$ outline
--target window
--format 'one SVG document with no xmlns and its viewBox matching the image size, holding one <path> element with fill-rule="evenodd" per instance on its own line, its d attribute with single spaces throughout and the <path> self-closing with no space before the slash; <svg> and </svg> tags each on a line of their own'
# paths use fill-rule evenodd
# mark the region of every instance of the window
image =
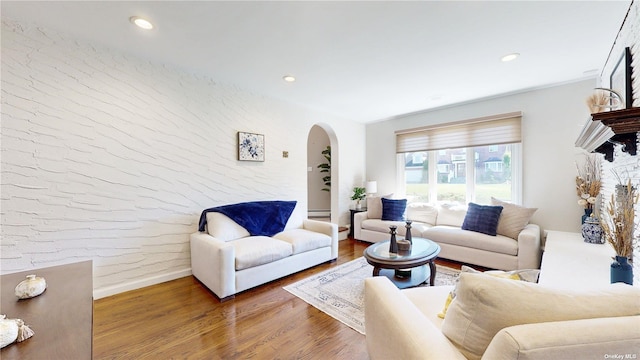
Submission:
<svg viewBox="0 0 640 360">
<path fill-rule="evenodd" d="M 506 116 L 498 116 L 498 120 L 492 124 L 498 128 L 491 128 L 491 120 L 483 120 L 479 127 L 477 121 L 470 122 L 473 129 L 481 129 L 485 139 L 476 144 L 469 140 L 468 146 L 440 148 L 431 148 L 431 145 L 446 143 L 457 144 L 453 141 L 440 141 L 437 137 L 445 133 L 447 138 L 451 140 L 457 133 L 446 133 L 439 127 L 420 128 L 416 130 L 397 133 L 398 150 L 411 149 L 412 144 L 423 143 L 416 147 L 419 151 L 398 151 L 399 166 L 398 173 L 401 177 L 399 193 L 404 193 L 409 202 L 438 202 L 451 201 L 461 203 L 474 202 L 489 205 L 491 197 L 519 203 L 521 199 L 520 170 L 521 157 L 520 152 L 520 115 L 511 113 Z M 456 126 L 447 125 L 448 130 L 457 126 L 456 132 L 465 128 L 464 124 L 456 124 Z M 467 133 L 459 138 L 475 139 Z M 495 144 L 487 143 L 489 138 L 494 140 Z M 439 131 L 432 132 L 433 128 Z"/>
<path fill-rule="evenodd" d="M 484 171 L 487 172 L 502 172 L 503 167 L 503 163 L 500 161 L 501 162 L 491 161 L 486 161 L 485 164 Z"/>
<path fill-rule="evenodd" d="M 446 155 L 440 155 L 440 152 L 429 152 L 409 153 L 401 155 L 413 158 L 418 154 L 420 158 L 425 160 L 419 164 L 410 162 L 406 163 L 403 169 L 405 180 L 402 184 L 405 188 L 404 192 L 410 202 L 423 202 L 450 201 L 464 203 L 471 201 L 482 204 L 489 204 L 492 196 L 502 200 L 518 202 L 518 198 L 513 195 L 519 192 L 512 180 L 515 178 L 512 163 L 514 148 L 520 148 L 519 144 L 508 144 L 500 146 L 498 151 L 494 152 L 487 147 L 480 147 L 456 149 L 449 149 L 445 151 Z M 438 180 L 434 183 L 430 184 L 429 160 L 437 165 L 430 176 Z M 468 161 L 468 156 L 467 152 L 471 154 L 472 159 Z M 463 155 L 464 159 L 459 158 Z M 472 177 L 469 172 L 473 173 Z"/>
</svg>

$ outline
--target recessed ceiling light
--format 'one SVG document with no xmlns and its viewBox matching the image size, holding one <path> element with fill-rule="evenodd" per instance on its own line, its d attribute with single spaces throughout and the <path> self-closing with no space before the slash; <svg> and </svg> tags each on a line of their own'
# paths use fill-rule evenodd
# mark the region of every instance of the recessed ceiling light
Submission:
<svg viewBox="0 0 640 360">
<path fill-rule="evenodd" d="M 506 55 L 501 58 L 501 61 L 506 62 L 514 60 L 521 55 L 518 53 L 512 53 L 507 55 Z"/>
<path fill-rule="evenodd" d="M 135 16 L 129 17 L 131 22 L 141 28 L 146 30 L 150 30 L 153 29 L 153 24 L 149 21 L 143 18 Z"/>
<path fill-rule="evenodd" d="M 290 75 L 285 75 L 284 77 L 283 75 L 283 80 L 287 82 L 295 82 L 296 80 L 296 78 L 294 76 Z"/>
</svg>

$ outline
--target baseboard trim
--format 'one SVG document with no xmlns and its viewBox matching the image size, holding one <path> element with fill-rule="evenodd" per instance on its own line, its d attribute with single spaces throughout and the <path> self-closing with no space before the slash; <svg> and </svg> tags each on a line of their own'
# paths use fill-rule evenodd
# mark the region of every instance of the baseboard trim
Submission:
<svg viewBox="0 0 640 360">
<path fill-rule="evenodd" d="M 114 295 L 128 291 L 134 290 L 153 285 L 192 275 L 191 268 L 186 269 L 150 277 L 121 284 L 100 288 L 93 290 L 93 298 L 95 300 Z"/>
<path fill-rule="evenodd" d="M 332 216 L 330 210 L 309 210 L 308 213 L 308 218 L 328 217 Z"/>
</svg>

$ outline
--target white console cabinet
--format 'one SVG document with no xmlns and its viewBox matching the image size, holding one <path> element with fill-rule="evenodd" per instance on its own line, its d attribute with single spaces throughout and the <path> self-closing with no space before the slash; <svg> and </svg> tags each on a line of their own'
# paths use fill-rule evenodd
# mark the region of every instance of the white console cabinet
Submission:
<svg viewBox="0 0 640 360">
<path fill-rule="evenodd" d="M 582 236 L 578 233 L 555 231 L 548 231 L 542 261 L 539 283 L 544 286 L 566 289 L 592 289 L 610 285 L 610 265 L 615 254 L 610 244 L 593 244 L 584 242 Z M 640 259 L 636 259 L 634 266 L 634 286 L 640 286 Z"/>
</svg>

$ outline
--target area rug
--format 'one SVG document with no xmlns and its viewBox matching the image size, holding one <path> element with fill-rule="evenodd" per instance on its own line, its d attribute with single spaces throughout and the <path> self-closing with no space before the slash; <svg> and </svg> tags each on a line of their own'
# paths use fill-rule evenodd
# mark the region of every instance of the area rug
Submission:
<svg viewBox="0 0 640 360">
<path fill-rule="evenodd" d="M 362 257 L 349 262 L 311 276 L 295 283 L 282 287 L 287 291 L 357 331 L 365 335 L 364 316 L 364 279 L 372 276 L 373 267 Z M 435 285 L 438 286 L 454 284 L 460 271 L 437 265 Z"/>
</svg>

